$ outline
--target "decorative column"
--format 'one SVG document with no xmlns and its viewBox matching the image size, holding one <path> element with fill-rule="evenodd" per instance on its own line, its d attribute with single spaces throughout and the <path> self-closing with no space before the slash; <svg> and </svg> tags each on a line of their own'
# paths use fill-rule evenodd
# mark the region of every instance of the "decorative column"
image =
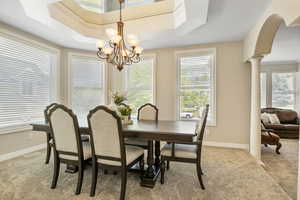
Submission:
<svg viewBox="0 0 300 200">
<path fill-rule="evenodd" d="M 251 116 L 250 121 L 251 119 L 250 130 L 250 154 L 256 158 L 258 162 L 261 162 L 261 107 L 260 102 L 261 98 L 260 93 L 261 88 L 260 87 L 260 72 L 262 56 L 258 56 L 260 57 L 255 57 L 251 59 L 250 58 L 251 66 Z"/>
</svg>

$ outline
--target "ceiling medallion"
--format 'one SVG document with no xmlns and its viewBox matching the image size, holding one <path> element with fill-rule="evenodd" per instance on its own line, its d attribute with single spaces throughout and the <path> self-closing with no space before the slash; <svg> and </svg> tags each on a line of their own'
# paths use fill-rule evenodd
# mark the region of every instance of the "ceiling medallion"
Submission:
<svg viewBox="0 0 300 200">
<path fill-rule="evenodd" d="M 123 70 L 124 65 L 131 65 L 131 64 L 140 62 L 140 54 L 141 54 L 143 50 L 142 48 L 138 46 L 139 42 L 137 37 L 134 35 L 128 35 L 127 37 L 130 48 L 127 48 L 126 45 L 123 32 L 124 28 L 124 24 L 122 21 L 122 3 L 124 3 L 124 0 L 119 0 L 120 6 L 120 20 L 121 21 L 117 22 L 117 26 L 118 30 L 112 29 L 113 28 L 106 29 L 106 33 L 110 39 L 108 43 L 108 47 L 105 47 L 105 41 L 101 40 L 97 41 L 97 46 L 98 50 L 97 55 L 99 58 L 104 59 L 109 63 L 110 63 L 116 66 L 119 71 Z"/>
</svg>

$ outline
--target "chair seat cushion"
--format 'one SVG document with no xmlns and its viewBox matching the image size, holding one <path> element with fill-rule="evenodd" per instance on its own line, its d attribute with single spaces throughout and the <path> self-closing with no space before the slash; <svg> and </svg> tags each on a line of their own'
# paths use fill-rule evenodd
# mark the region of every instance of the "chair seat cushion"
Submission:
<svg viewBox="0 0 300 200">
<path fill-rule="evenodd" d="M 127 145 L 131 145 L 143 147 L 148 147 L 148 141 L 136 138 L 129 138 L 125 140 L 125 144 Z"/>
<path fill-rule="evenodd" d="M 179 144 L 175 144 L 175 157 L 180 158 L 191 158 L 196 159 L 197 155 L 197 146 L 195 145 L 189 145 Z M 161 151 L 161 155 L 164 156 L 171 157 L 172 155 L 172 144 L 166 144 L 162 149 Z"/>
<path fill-rule="evenodd" d="M 130 164 L 139 157 L 144 154 L 144 149 L 140 147 L 133 146 L 127 145 L 125 145 L 126 155 L 126 159 L 127 163 L 125 164 L 129 165 Z M 112 161 L 108 160 L 98 159 L 98 163 L 103 164 L 117 166 L 121 166 L 121 162 L 116 161 Z"/>
<path fill-rule="evenodd" d="M 82 142 L 83 152 L 84 156 L 84 160 L 90 159 L 92 157 L 91 148 L 90 142 Z M 61 154 L 59 157 L 64 159 L 73 160 L 78 160 L 78 157 L 76 156 L 69 155 L 65 155 Z"/>
</svg>

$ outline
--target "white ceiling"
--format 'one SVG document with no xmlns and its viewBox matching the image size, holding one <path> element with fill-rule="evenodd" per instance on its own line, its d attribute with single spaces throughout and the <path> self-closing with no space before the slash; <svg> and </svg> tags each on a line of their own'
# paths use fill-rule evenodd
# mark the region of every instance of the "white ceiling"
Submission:
<svg viewBox="0 0 300 200">
<path fill-rule="evenodd" d="M 275 62 L 283 63 L 281 62 L 292 63 L 300 63 L 300 27 L 286 27 L 283 23 L 275 37 L 275 39 L 273 45 L 271 54 L 270 54 L 263 59 L 263 62 Z"/>
<path fill-rule="evenodd" d="M 238 41 L 244 39 L 247 33 L 262 14 L 271 0 L 253 0 L 249 1 L 233 0 L 211 0 L 209 8 L 208 19 L 207 24 L 203 25 L 188 33 L 186 33 L 179 28 L 163 34 L 155 35 L 150 39 L 143 41 L 141 45 L 146 49 L 169 47 L 206 43 L 233 41 Z M 36 21 L 26 15 L 21 3 L 22 0 L 1 0 L 0 13 L 0 21 L 16 27 L 55 43 L 66 47 L 90 50 L 95 50 L 95 40 L 93 39 L 84 37 L 62 24 L 52 19 L 44 18 L 49 21 L 47 24 Z M 197 7 L 195 6 L 199 0 L 185 0 L 188 5 L 194 5 L 187 8 L 188 14 L 193 16 L 197 16 Z M 38 0 L 46 3 L 50 0 Z"/>
</svg>

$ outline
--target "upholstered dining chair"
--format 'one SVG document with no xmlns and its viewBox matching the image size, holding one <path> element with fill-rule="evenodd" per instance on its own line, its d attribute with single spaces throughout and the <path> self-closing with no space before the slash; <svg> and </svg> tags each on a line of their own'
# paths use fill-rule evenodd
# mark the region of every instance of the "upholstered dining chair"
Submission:
<svg viewBox="0 0 300 200">
<path fill-rule="evenodd" d="M 50 160 L 51 155 L 52 143 L 51 133 L 50 132 L 46 132 L 46 146 L 47 144 L 46 153 L 46 157 L 45 164 L 48 164 Z M 45 108 L 44 113 L 45 123 L 48 124 L 49 122 L 48 116 L 49 114 L 50 109 L 52 108 L 56 105 L 58 105 L 57 103 L 53 103 L 49 105 Z"/>
<path fill-rule="evenodd" d="M 127 171 L 133 166 L 139 162 L 142 172 L 144 167 L 144 149 L 139 147 L 125 145 L 123 133 L 121 120 L 117 113 L 104 106 L 99 106 L 90 111 L 88 115 L 88 121 L 89 127 L 91 134 L 92 158 L 92 184 L 91 189 L 90 196 L 94 196 L 97 182 L 98 171 L 98 167 L 107 170 L 120 171 L 122 179 L 120 199 L 123 200 L 125 199 L 127 179 Z"/>
<path fill-rule="evenodd" d="M 138 109 L 138 113 L 137 120 L 147 120 L 158 121 L 158 109 L 155 105 L 148 103 L 147 103 L 143 105 Z M 138 146 L 144 148 L 144 149 L 148 149 L 149 143 L 149 141 L 143 140 L 136 138 L 128 138 L 126 141 L 126 145 Z"/>
<path fill-rule="evenodd" d="M 203 190 L 205 189 L 202 178 L 203 172 L 202 173 L 201 161 L 202 141 L 206 126 L 207 118 L 209 110 L 209 105 L 206 105 L 206 107 L 202 113 L 202 115 L 196 125 L 195 132 L 196 135 L 193 142 L 180 143 L 174 143 L 168 144 L 164 146 L 161 152 L 161 184 L 164 184 L 165 167 L 165 161 L 172 161 L 177 162 L 192 163 L 196 164 L 197 173 L 198 177 L 201 187 Z"/>
<path fill-rule="evenodd" d="M 50 110 L 48 117 L 50 126 L 52 140 L 53 144 L 54 160 L 54 171 L 51 189 L 57 188 L 56 187 L 60 169 L 60 163 L 70 164 L 78 167 L 78 178 L 76 190 L 75 194 L 77 195 L 80 194 L 81 190 L 84 172 L 84 168 L 88 161 L 91 160 L 91 147 L 89 142 L 82 142 L 80 135 L 78 121 L 76 115 L 69 109 L 63 105 L 54 105 Z"/>
</svg>

